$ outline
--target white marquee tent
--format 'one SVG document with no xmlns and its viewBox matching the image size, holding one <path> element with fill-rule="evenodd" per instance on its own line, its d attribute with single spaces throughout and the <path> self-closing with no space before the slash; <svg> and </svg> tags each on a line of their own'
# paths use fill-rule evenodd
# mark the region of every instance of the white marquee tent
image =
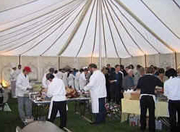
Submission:
<svg viewBox="0 0 180 132">
<path fill-rule="evenodd" d="M 173 53 L 180 52 L 180 28 L 179 24 L 180 20 L 180 0 L 17 0 L 15 3 L 14 0 L 1 0 L 0 5 L 0 55 L 25 56 L 56 56 L 79 57 L 100 57 L 123 58 L 147 55 Z"/>
</svg>

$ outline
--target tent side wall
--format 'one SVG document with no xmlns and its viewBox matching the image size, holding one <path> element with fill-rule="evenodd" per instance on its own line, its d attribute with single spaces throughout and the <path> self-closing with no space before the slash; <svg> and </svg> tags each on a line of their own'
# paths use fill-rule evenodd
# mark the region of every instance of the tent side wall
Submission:
<svg viewBox="0 0 180 132">
<path fill-rule="evenodd" d="M 98 58 L 92 58 L 94 59 L 88 58 L 80 58 L 64 57 L 60 57 L 59 61 L 58 62 L 58 57 L 32 57 L 24 56 L 22 57 L 21 58 L 21 62 L 22 66 L 26 66 L 27 65 L 31 67 L 33 72 L 30 75 L 30 79 L 32 80 L 36 80 L 41 81 L 43 75 L 50 67 L 54 67 L 56 70 L 59 66 L 59 68 L 63 68 L 67 66 L 69 66 L 73 68 L 80 68 L 86 66 L 90 63 L 92 62 L 97 64 L 98 65 L 99 65 Z M 152 65 L 156 65 L 156 66 L 165 68 L 168 66 L 174 67 L 175 69 L 175 55 L 173 54 L 167 54 L 163 55 L 151 55 L 146 57 L 146 62 L 147 66 Z M 11 70 L 11 65 L 14 64 L 18 65 L 19 61 L 19 57 L 17 56 L 0 56 L 0 80 L 3 79 L 9 81 L 9 74 Z M 135 57 L 123 59 L 120 60 L 116 58 L 107 58 L 109 59 L 102 58 L 102 66 L 104 66 L 109 63 L 110 64 L 113 66 L 120 63 L 126 66 L 130 64 L 134 64 L 135 66 L 138 64 L 145 66 L 145 57 L 143 56 L 139 56 L 141 57 Z M 177 65 L 179 65 L 180 63 L 180 53 L 178 54 L 177 55 Z M 57 63 L 59 62 L 60 64 Z"/>
</svg>

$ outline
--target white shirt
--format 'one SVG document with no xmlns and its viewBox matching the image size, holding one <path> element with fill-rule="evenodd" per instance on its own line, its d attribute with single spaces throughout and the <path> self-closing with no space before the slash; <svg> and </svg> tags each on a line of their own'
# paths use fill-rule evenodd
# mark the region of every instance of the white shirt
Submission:
<svg viewBox="0 0 180 132">
<path fill-rule="evenodd" d="M 77 71 L 75 78 L 75 86 L 76 90 L 79 90 L 80 85 L 79 87 L 79 82 L 80 74 L 82 73 L 78 72 Z"/>
<path fill-rule="evenodd" d="M 89 83 L 85 86 L 84 90 L 90 90 L 90 92 L 94 94 L 95 93 L 95 95 L 93 95 L 94 96 L 97 96 L 99 98 L 103 98 L 107 96 L 106 87 L 106 82 L 104 74 L 100 71 L 99 70 L 95 70 L 97 71 L 94 71 L 90 78 L 90 79 Z M 91 96 L 92 97 L 92 94 Z"/>
<path fill-rule="evenodd" d="M 67 74 L 69 73 L 66 72 L 64 73 L 63 74 L 63 79 L 62 79 L 64 83 L 65 87 L 68 86 L 67 78 Z"/>
<path fill-rule="evenodd" d="M 45 73 L 42 79 L 42 84 L 43 88 L 48 88 L 49 83 L 46 77 L 47 73 Z"/>
<path fill-rule="evenodd" d="M 59 71 L 56 75 L 58 77 L 56 78 L 62 79 L 63 77 L 63 73 Z"/>
<path fill-rule="evenodd" d="M 81 74 L 80 72 L 77 72 L 75 76 L 75 80 L 78 81 L 79 81 L 79 78 Z"/>
<path fill-rule="evenodd" d="M 86 73 L 82 72 L 79 77 L 79 81 L 80 89 L 81 91 L 85 86 L 87 82 L 87 80 L 85 76 L 85 74 Z"/>
<path fill-rule="evenodd" d="M 57 78 L 54 78 L 50 84 L 48 86 L 47 96 L 50 97 L 52 97 L 52 100 L 55 101 L 65 101 L 66 99 L 66 93 L 65 86 L 62 80 Z"/>
<path fill-rule="evenodd" d="M 72 73 L 70 75 L 69 73 L 68 82 L 69 87 L 72 86 L 70 87 L 75 88 L 74 84 L 75 85 L 74 81 L 75 77 Z"/>
<path fill-rule="evenodd" d="M 164 95 L 167 96 L 168 99 L 171 100 L 180 100 L 180 77 L 176 77 L 174 78 L 170 78 L 169 80 L 165 81 L 164 86 Z"/>
<path fill-rule="evenodd" d="M 32 86 L 30 86 L 29 82 L 29 78 L 27 74 L 25 78 L 25 75 L 22 73 L 18 75 L 16 83 L 16 96 L 20 97 L 24 97 L 24 94 L 27 94 L 28 92 L 27 88 L 32 88 Z"/>
<path fill-rule="evenodd" d="M 15 70 L 17 71 L 17 76 L 23 71 L 20 69 Z"/>
<path fill-rule="evenodd" d="M 43 88 L 48 88 L 48 85 L 51 83 L 47 80 L 46 75 L 49 73 L 45 73 L 42 80 L 42 84 Z M 56 79 L 57 77 L 57 75 L 55 74 L 53 74 Z"/>
</svg>

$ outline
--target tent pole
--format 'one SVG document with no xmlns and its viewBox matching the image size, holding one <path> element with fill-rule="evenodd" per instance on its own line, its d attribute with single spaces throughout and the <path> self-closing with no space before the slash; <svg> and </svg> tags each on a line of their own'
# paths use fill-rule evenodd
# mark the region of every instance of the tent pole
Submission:
<svg viewBox="0 0 180 132">
<path fill-rule="evenodd" d="M 121 66 L 122 62 L 121 58 L 119 58 L 119 59 L 119 63 Z"/>
<path fill-rule="evenodd" d="M 144 57 L 145 65 L 145 69 L 147 66 L 147 55 L 145 53 Z"/>
<path fill-rule="evenodd" d="M 58 56 L 58 69 L 60 69 L 60 56 Z"/>
<path fill-rule="evenodd" d="M 19 55 L 18 62 L 19 65 L 21 65 L 21 55 Z"/>
<path fill-rule="evenodd" d="M 76 57 L 76 68 L 79 69 L 79 59 L 80 58 Z"/>
<path fill-rule="evenodd" d="M 38 56 L 37 61 L 38 73 L 38 81 L 42 80 L 41 79 L 40 77 L 41 75 L 41 71 L 40 68 L 41 70 L 40 66 L 41 62 L 40 64 L 40 57 L 42 56 Z"/>
<path fill-rule="evenodd" d="M 177 70 L 178 65 L 177 62 L 177 52 L 175 52 L 175 59 L 174 57 L 175 61 L 175 69 Z"/>
<path fill-rule="evenodd" d="M 93 63 L 93 56 L 89 59 L 91 59 L 90 62 L 91 63 Z"/>
</svg>

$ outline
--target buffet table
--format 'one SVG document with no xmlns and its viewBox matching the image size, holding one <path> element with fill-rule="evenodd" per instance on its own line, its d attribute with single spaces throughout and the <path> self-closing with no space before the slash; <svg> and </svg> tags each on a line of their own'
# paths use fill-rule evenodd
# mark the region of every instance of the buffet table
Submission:
<svg viewBox="0 0 180 132">
<path fill-rule="evenodd" d="M 126 113 L 131 114 L 140 115 L 140 104 L 139 100 L 138 100 L 122 99 L 122 113 Z M 169 117 L 168 108 L 168 103 L 163 101 L 157 101 L 157 103 L 155 105 L 156 109 L 155 110 L 155 116 L 158 117 Z"/>
<path fill-rule="evenodd" d="M 45 118 L 40 118 L 43 117 L 45 115 L 47 115 L 47 110 L 48 112 L 50 101 L 51 103 L 50 99 L 46 98 L 42 100 L 37 100 L 36 96 L 37 92 L 31 92 L 33 93 L 29 93 L 29 99 L 32 101 L 33 105 L 33 113 L 36 121 L 37 120 L 45 120 Z M 76 98 L 68 98 L 66 99 L 67 103 L 70 102 L 75 102 L 75 106 L 74 107 L 76 113 L 78 108 L 79 108 L 79 112 L 81 116 L 84 116 L 86 111 L 87 110 L 91 109 L 89 107 L 89 102 L 90 98 L 88 97 L 78 97 Z"/>
<path fill-rule="evenodd" d="M 67 98 L 66 100 L 67 102 L 76 101 L 89 101 L 90 98 L 84 97 L 79 97 L 75 98 Z M 50 104 L 51 101 L 49 100 L 43 100 L 41 101 L 35 100 L 31 98 L 30 99 L 34 104 L 39 105 L 46 104 Z"/>
<path fill-rule="evenodd" d="M 129 90 L 124 92 L 124 98 L 122 100 L 122 113 L 132 114 L 139 115 L 140 115 L 140 103 L 139 99 L 140 97 L 140 93 L 137 91 Z M 158 117 L 169 117 L 168 108 L 168 104 L 167 99 L 163 94 L 158 92 L 157 96 L 156 94 L 155 110 L 155 116 Z"/>
</svg>

